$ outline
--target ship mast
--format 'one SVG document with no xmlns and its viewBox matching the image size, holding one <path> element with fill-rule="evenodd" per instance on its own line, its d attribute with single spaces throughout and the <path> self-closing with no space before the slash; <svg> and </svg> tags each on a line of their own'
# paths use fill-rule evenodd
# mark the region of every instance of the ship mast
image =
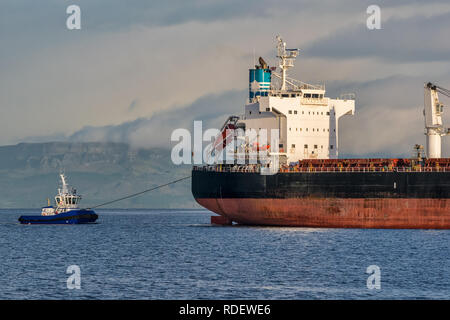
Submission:
<svg viewBox="0 0 450 320">
<path fill-rule="evenodd" d="M 65 176 L 62 172 L 60 175 L 60 176 L 62 183 L 62 188 L 61 192 L 62 194 L 66 194 L 69 193 L 68 187 Z"/>
<path fill-rule="evenodd" d="M 298 54 L 299 50 L 300 49 L 286 49 L 286 42 L 283 42 L 283 41 L 280 36 L 277 36 L 276 38 L 278 42 L 277 49 L 278 53 L 277 57 L 280 59 L 279 66 L 281 70 L 281 86 L 280 90 L 284 91 L 285 89 L 286 91 L 286 86 L 287 70 L 292 67 L 294 66 L 294 61 Z"/>
</svg>

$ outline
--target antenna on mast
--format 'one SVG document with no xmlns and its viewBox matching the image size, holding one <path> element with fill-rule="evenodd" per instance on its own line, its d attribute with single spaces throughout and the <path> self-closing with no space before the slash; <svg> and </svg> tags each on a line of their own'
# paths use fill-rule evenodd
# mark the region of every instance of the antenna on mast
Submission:
<svg viewBox="0 0 450 320">
<path fill-rule="evenodd" d="M 290 68 L 294 66 L 294 61 L 295 59 L 298 55 L 299 49 L 287 49 L 286 46 L 286 42 L 283 42 L 282 38 L 278 35 L 276 38 L 278 42 L 277 47 L 278 53 L 277 57 L 281 60 L 279 66 L 282 71 L 281 78 L 281 86 L 280 90 L 286 90 L 286 78 L 287 70 Z"/>
<path fill-rule="evenodd" d="M 68 193 L 69 189 L 68 191 L 68 186 L 66 180 L 65 174 L 64 173 L 60 173 L 60 176 L 62 184 L 62 190 L 61 190 L 63 194 L 64 194 Z"/>
</svg>

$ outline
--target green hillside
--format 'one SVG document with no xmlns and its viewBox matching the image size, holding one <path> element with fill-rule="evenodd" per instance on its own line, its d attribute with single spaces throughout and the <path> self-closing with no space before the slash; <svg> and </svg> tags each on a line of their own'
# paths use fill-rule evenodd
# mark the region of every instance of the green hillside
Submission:
<svg viewBox="0 0 450 320">
<path fill-rule="evenodd" d="M 83 197 L 82 206 L 90 206 L 124 196 L 133 193 L 186 176 L 190 174 L 190 166 L 173 166 L 170 156 L 170 150 L 160 149 L 133 149 L 128 144 L 114 143 L 77 143 L 54 142 L 50 143 L 22 143 L 17 145 L 0 147 L 0 208 L 36 208 L 46 205 L 46 200 L 49 196 L 52 201 L 59 183 L 58 173 L 63 169 L 68 177 L 68 182 L 76 188 Z M 131 199 L 116 203 L 110 206 L 117 208 L 187 208 L 198 207 L 192 197 L 190 190 L 190 179 L 170 186 Z"/>
</svg>

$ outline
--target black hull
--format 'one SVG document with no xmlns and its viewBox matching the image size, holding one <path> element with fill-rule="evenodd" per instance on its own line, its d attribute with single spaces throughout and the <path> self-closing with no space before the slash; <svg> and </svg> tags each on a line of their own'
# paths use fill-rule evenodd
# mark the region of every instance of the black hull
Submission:
<svg viewBox="0 0 450 320">
<path fill-rule="evenodd" d="M 192 193 L 197 202 L 204 207 L 222 216 L 222 220 L 212 219 L 229 225 L 232 221 L 240 224 L 253 225 L 288 226 L 331 228 L 381 228 L 450 229 L 450 172 L 325 172 L 315 173 L 297 172 L 281 173 L 271 176 L 265 176 L 257 173 L 219 172 L 192 170 Z"/>
<path fill-rule="evenodd" d="M 192 191 L 194 198 L 274 198 L 278 199 L 289 198 L 397 198 L 450 199 L 450 171 L 446 172 L 330 172 L 310 173 L 300 172 L 278 173 L 274 175 L 261 175 L 257 173 L 223 172 L 213 172 L 192 170 Z"/>
</svg>

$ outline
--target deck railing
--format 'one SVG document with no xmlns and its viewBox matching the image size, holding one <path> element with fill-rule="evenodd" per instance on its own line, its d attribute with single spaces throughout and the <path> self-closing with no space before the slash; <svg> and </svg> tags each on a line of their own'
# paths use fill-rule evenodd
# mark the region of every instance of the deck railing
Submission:
<svg viewBox="0 0 450 320">
<path fill-rule="evenodd" d="M 281 167 L 278 172 L 285 173 L 328 173 L 332 172 L 355 173 L 389 172 L 450 172 L 450 167 L 423 167 L 418 166 L 414 167 L 310 167 L 306 168 L 300 167 Z M 260 167 L 258 166 L 245 165 L 239 166 L 219 166 L 194 166 L 192 170 L 197 171 L 220 172 L 241 172 L 260 173 Z"/>
</svg>

